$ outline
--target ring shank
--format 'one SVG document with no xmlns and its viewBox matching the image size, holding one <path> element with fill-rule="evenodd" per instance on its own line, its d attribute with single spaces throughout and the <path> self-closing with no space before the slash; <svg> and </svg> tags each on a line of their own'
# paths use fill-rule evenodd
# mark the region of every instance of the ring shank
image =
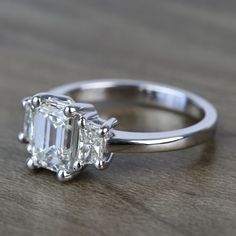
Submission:
<svg viewBox="0 0 236 236">
<path fill-rule="evenodd" d="M 174 112 L 179 112 L 183 114 L 188 115 L 199 120 L 197 123 L 189 127 L 171 131 L 159 132 L 130 132 L 114 130 L 114 136 L 108 141 L 108 149 L 112 152 L 156 152 L 177 150 L 193 146 L 207 141 L 214 133 L 217 120 L 217 113 L 214 107 L 204 99 L 192 93 L 179 89 L 160 84 L 141 81 L 127 80 L 123 80 L 119 79 L 115 80 L 107 79 L 109 80 L 100 80 L 80 82 L 62 86 L 49 91 L 60 95 L 64 94 L 70 96 L 77 101 L 91 102 L 110 101 L 121 101 L 142 104 L 148 106 L 154 106 L 164 108 Z"/>
</svg>

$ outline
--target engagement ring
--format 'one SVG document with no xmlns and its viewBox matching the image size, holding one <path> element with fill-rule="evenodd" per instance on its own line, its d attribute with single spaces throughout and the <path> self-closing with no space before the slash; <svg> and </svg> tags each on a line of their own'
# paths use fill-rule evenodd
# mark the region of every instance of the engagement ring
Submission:
<svg viewBox="0 0 236 236">
<path fill-rule="evenodd" d="M 27 168 L 32 169 L 45 168 L 57 173 L 58 179 L 62 181 L 70 180 L 77 175 L 88 165 L 93 165 L 99 170 L 108 167 L 112 159 L 113 153 L 142 153 L 170 151 L 186 148 L 202 143 L 206 141 L 213 136 L 217 120 L 217 113 L 214 107 L 206 100 L 192 93 L 176 88 L 151 82 L 127 80 L 97 80 L 74 83 L 66 85 L 53 89 L 46 93 L 40 93 L 24 99 L 22 103 L 25 110 L 24 128 L 22 133 L 19 134 L 19 140 L 27 145 L 27 150 L 30 155 L 26 162 Z M 171 131 L 157 132 L 129 132 L 116 130 L 115 127 L 118 123 L 117 118 L 112 118 L 105 120 L 100 117 L 94 105 L 87 103 L 80 103 L 81 99 L 84 101 L 117 101 L 132 102 L 146 106 L 165 109 L 198 119 L 196 123 L 188 127 Z"/>
</svg>

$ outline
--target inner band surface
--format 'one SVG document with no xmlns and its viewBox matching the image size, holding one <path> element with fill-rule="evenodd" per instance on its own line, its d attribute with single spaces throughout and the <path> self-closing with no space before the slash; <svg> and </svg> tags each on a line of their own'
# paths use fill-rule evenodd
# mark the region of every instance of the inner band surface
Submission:
<svg viewBox="0 0 236 236">
<path fill-rule="evenodd" d="M 67 95 L 71 96 L 75 101 L 92 103 L 105 102 L 109 101 L 112 102 L 117 102 L 127 104 L 135 104 L 160 108 L 166 109 L 174 112 L 178 112 L 192 117 L 199 120 L 204 116 L 204 110 L 200 107 L 192 100 L 183 93 L 174 91 L 172 89 L 158 90 L 149 90 L 148 88 L 142 87 L 121 85 L 117 87 L 100 87 L 77 89 L 70 91 Z"/>
<path fill-rule="evenodd" d="M 96 81 L 82 82 L 66 85 L 55 89 L 51 91 L 60 94 L 65 94 L 72 97 L 76 101 L 94 103 L 106 101 L 115 102 L 133 103 L 142 105 L 162 108 L 187 115 L 199 120 L 199 122 L 189 127 L 173 131 L 159 132 L 135 132 L 115 131 L 115 135 L 110 142 L 110 147 L 111 151 L 138 152 L 152 152 L 159 151 L 174 150 L 194 145 L 203 142 L 211 135 L 215 125 L 217 117 L 216 111 L 212 105 L 202 98 L 196 95 L 180 89 L 154 83 L 148 83 L 140 81 L 126 80 L 98 80 Z"/>
</svg>

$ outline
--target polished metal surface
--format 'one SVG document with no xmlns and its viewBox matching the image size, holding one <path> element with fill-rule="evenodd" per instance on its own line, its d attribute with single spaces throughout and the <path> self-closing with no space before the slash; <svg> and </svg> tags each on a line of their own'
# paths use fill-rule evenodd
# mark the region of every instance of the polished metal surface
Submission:
<svg viewBox="0 0 236 236">
<path fill-rule="evenodd" d="M 174 112 L 182 113 L 187 116 L 191 116 L 199 121 L 191 126 L 184 128 L 171 131 L 157 132 L 131 132 L 116 130 L 114 130 L 114 136 L 109 140 L 107 149 L 111 152 L 127 152 L 131 153 L 138 152 L 154 152 L 171 151 L 185 148 L 200 144 L 206 141 L 214 135 L 217 119 L 217 113 L 213 105 L 204 99 L 190 92 L 164 85 L 150 82 L 119 79 L 108 79 L 104 80 L 96 80 L 74 83 L 58 87 L 49 92 L 61 95 L 67 95 L 79 102 L 81 101 L 90 103 L 97 102 L 108 101 L 112 102 L 118 101 L 131 102 L 148 106 L 154 106 L 158 108 L 164 108 Z"/>
</svg>

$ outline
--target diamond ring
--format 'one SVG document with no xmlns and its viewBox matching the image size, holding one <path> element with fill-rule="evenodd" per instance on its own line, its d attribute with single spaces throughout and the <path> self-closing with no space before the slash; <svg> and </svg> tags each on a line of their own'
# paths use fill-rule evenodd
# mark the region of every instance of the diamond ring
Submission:
<svg viewBox="0 0 236 236">
<path fill-rule="evenodd" d="M 70 180 L 76 176 L 88 165 L 93 165 L 98 169 L 104 169 L 109 166 L 112 159 L 113 153 L 123 152 L 127 153 L 156 152 L 169 151 L 181 149 L 193 146 L 204 142 L 213 136 L 215 130 L 217 119 L 217 113 L 214 107 L 206 100 L 192 93 L 176 88 L 151 82 L 128 80 L 97 80 L 74 83 L 66 85 L 53 89 L 46 93 L 40 93 L 33 96 L 25 98 L 22 103 L 25 110 L 24 128 L 22 133 L 19 134 L 19 140 L 25 144 L 30 155 L 26 162 L 27 168 L 32 169 L 45 168 L 57 173 L 57 176 L 60 181 L 65 181 Z M 129 132 L 116 130 L 115 127 L 118 123 L 117 118 L 112 118 L 105 120 L 100 117 L 94 105 L 87 103 L 81 103 L 81 101 L 106 101 L 104 100 L 117 101 L 132 102 L 144 105 L 162 108 L 196 118 L 198 121 L 194 124 L 188 127 L 172 131 L 158 132 Z"/>
</svg>

